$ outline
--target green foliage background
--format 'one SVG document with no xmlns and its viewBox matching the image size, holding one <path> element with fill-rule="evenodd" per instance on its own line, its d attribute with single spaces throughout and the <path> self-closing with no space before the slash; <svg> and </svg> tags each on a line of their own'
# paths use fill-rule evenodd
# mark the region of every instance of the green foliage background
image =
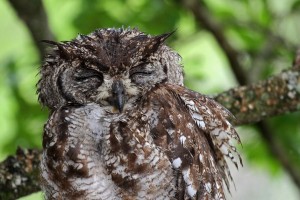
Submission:
<svg viewBox="0 0 300 200">
<path fill-rule="evenodd" d="M 87 34 L 97 28 L 126 26 L 137 27 L 144 32 L 155 34 L 176 30 L 175 34 L 167 43 L 183 57 L 183 63 L 186 75 L 186 85 L 192 89 L 207 94 L 214 94 L 238 85 L 237 84 L 223 52 L 210 33 L 199 27 L 192 14 L 171 0 L 88 0 L 68 0 L 64 1 L 54 0 L 45 0 L 44 4 L 47 12 L 50 25 L 58 41 L 73 39 L 79 33 Z M 275 0 L 223 0 L 206 0 L 205 5 L 213 13 L 213 17 L 220 21 L 224 27 L 224 33 L 230 42 L 240 53 L 240 58 L 250 79 L 254 82 L 260 80 L 277 73 L 283 69 L 289 67 L 299 41 L 300 27 L 300 14 L 299 9 L 300 1 L 296 0 L 279 1 Z M 0 160 L 15 152 L 17 145 L 26 148 L 41 148 L 42 130 L 47 117 L 47 110 L 41 108 L 37 101 L 36 89 L 35 85 L 38 79 L 38 69 L 40 65 L 38 54 L 27 29 L 6 1 L 0 1 L 0 110 Z M 267 120 L 272 126 L 272 131 L 277 140 L 281 142 L 292 165 L 300 167 L 300 133 L 299 112 Z M 280 172 L 281 168 L 278 162 L 273 157 L 265 144 L 252 126 L 246 126 L 238 129 L 244 146 L 241 150 L 246 158 L 251 164 L 262 167 L 273 174 Z M 39 194 L 28 199 L 41 199 L 41 195 Z"/>
</svg>

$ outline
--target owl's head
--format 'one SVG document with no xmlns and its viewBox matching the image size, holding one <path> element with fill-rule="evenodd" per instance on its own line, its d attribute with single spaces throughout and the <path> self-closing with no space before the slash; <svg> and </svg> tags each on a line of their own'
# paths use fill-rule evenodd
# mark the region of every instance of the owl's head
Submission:
<svg viewBox="0 0 300 200">
<path fill-rule="evenodd" d="M 156 36 L 151 36 L 143 33 L 135 29 L 100 29 L 88 35 L 80 35 L 72 41 L 59 43 L 46 41 L 54 46 L 52 53 L 46 57 L 45 61 L 40 71 L 41 78 L 38 84 L 38 89 L 39 99 L 42 104 L 53 110 L 68 104 L 77 104 L 82 105 L 90 103 L 96 103 L 103 107 L 110 112 L 120 112 L 134 108 L 140 99 L 157 84 L 166 82 L 181 85 L 183 84 L 182 68 L 180 64 L 180 56 L 162 43 L 172 34 L 169 33 Z"/>
</svg>

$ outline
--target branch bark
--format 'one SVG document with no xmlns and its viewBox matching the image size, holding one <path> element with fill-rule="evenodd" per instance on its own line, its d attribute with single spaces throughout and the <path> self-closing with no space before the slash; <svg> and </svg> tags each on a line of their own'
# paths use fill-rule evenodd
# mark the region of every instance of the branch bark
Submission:
<svg viewBox="0 0 300 200">
<path fill-rule="evenodd" d="M 215 100 L 222 104 L 232 112 L 236 117 L 236 119 L 233 123 L 237 125 L 249 124 L 257 122 L 270 117 L 300 110 L 300 70 L 294 67 L 290 70 L 283 71 L 283 72 L 264 81 L 254 84 L 246 86 L 242 86 L 234 88 L 225 92 L 221 93 L 215 97 Z"/>
<path fill-rule="evenodd" d="M 6 158 L 7 159 L 0 164 L 0 199 L 11 200 L 26 196 L 32 193 L 36 192 L 40 190 L 39 183 L 39 166 L 41 155 L 41 151 L 37 150 L 23 150 L 19 148 L 18 149 L 15 156 L 10 156 Z"/>
</svg>

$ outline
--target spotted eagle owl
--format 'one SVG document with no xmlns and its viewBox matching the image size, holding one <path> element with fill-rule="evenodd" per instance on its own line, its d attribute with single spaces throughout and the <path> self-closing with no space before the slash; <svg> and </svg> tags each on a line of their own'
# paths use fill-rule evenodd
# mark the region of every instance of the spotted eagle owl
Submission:
<svg viewBox="0 0 300 200">
<path fill-rule="evenodd" d="M 241 160 L 232 141 L 240 142 L 239 136 L 228 120 L 232 117 L 229 111 L 208 97 L 183 87 L 183 74 L 180 56 L 163 43 L 172 33 L 151 36 L 134 29 L 99 29 L 88 35 L 80 35 L 72 41 L 62 42 L 45 41 L 53 46 L 52 52 L 45 59 L 40 71 L 41 78 L 37 85 L 40 103 L 50 109 L 50 116 L 44 128 L 41 170 L 42 187 L 46 199 L 84 199 L 88 200 L 129 199 L 225 199 L 224 184 L 228 187 L 231 176 L 225 158 L 226 156 L 237 166 Z"/>
</svg>

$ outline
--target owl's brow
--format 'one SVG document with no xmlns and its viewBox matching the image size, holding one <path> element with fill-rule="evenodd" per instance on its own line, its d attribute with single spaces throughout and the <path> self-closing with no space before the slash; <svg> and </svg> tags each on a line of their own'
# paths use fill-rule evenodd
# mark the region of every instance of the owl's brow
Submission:
<svg viewBox="0 0 300 200">
<path fill-rule="evenodd" d="M 103 72 L 108 72 L 109 71 L 109 67 L 105 65 L 98 61 L 95 63 L 98 69 Z"/>
<path fill-rule="evenodd" d="M 91 67 L 88 65 L 91 64 L 94 66 L 96 66 L 99 71 L 103 72 L 107 72 L 109 71 L 109 67 L 100 62 L 98 59 L 94 58 L 90 58 L 84 61 L 86 62 L 84 63 L 88 69 L 89 68 Z M 88 62 L 89 64 L 87 64 Z"/>
</svg>

